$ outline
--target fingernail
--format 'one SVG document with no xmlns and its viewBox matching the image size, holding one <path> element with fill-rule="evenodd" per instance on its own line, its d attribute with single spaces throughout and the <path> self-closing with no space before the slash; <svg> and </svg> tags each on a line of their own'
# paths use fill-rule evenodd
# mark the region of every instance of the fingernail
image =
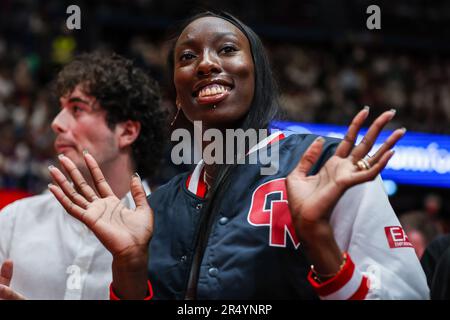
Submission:
<svg viewBox="0 0 450 320">
<path fill-rule="evenodd" d="M 391 112 L 391 116 L 390 114 L 388 121 L 389 120 L 393 119 L 396 113 L 396 109 L 393 109 L 393 108 L 388 111 Z"/>
<path fill-rule="evenodd" d="M 319 142 L 324 142 L 325 140 L 322 136 L 318 136 L 320 137 L 316 138 L 316 141 Z"/>
<path fill-rule="evenodd" d="M 49 165 L 48 168 L 50 170 L 55 168 L 55 166 L 53 165 Z"/>
<path fill-rule="evenodd" d="M 137 177 L 140 181 L 140 177 L 138 173 L 136 172 L 134 173 L 133 173 L 132 177 Z"/>
<path fill-rule="evenodd" d="M 64 154 L 58 154 L 58 158 L 61 159 L 64 157 Z"/>
<path fill-rule="evenodd" d="M 48 189 L 49 188 L 54 185 L 51 183 L 49 183 L 48 185 Z"/>
<path fill-rule="evenodd" d="M 370 106 L 366 105 L 367 106 L 364 106 L 363 110 L 365 110 L 369 111 L 370 110 Z"/>
<path fill-rule="evenodd" d="M 85 155 L 89 153 L 87 149 L 83 149 L 83 155 Z"/>
<path fill-rule="evenodd" d="M 401 129 L 405 134 L 407 131 L 408 130 L 404 127 L 402 127 Z"/>
</svg>

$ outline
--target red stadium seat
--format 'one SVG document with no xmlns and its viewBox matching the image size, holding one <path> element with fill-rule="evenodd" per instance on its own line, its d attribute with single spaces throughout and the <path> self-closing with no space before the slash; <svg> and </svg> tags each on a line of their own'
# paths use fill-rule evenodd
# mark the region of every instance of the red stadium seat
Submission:
<svg viewBox="0 0 450 320">
<path fill-rule="evenodd" d="M 0 189 L 0 209 L 1 209 L 7 205 L 17 200 L 27 197 L 32 196 L 32 194 L 22 190 L 14 189 Z"/>
</svg>

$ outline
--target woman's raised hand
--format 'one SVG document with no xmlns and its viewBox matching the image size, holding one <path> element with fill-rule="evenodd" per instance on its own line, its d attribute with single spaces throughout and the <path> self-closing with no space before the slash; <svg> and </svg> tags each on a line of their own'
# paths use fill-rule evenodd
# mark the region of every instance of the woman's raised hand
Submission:
<svg viewBox="0 0 450 320">
<path fill-rule="evenodd" d="M 131 192 L 136 205 L 136 210 L 128 209 L 114 193 L 92 155 L 85 153 L 84 158 L 91 175 L 96 190 L 92 190 L 74 163 L 67 157 L 63 155 L 59 157 L 61 165 L 70 176 L 73 186 L 60 170 L 53 166 L 49 167 L 50 173 L 55 183 L 48 186 L 50 190 L 68 213 L 82 222 L 88 227 L 111 253 L 114 257 L 129 256 L 133 253 L 145 253 L 153 233 L 153 213 L 147 201 L 145 192 L 138 174 L 133 175 L 130 185 Z"/>
<path fill-rule="evenodd" d="M 296 167 L 287 178 L 287 187 L 288 199 L 293 221 L 297 234 L 301 239 L 313 226 L 328 225 L 329 216 L 339 199 L 348 188 L 361 183 L 372 180 L 381 172 L 394 153 L 391 149 L 404 134 L 406 130 L 404 128 L 395 130 L 388 138 L 372 158 L 367 156 L 381 131 L 395 114 L 394 110 L 384 112 L 373 122 L 362 141 L 355 148 L 354 145 L 361 127 L 369 112 L 368 108 L 364 108 L 354 117 L 345 137 L 338 146 L 334 154 L 323 166 L 317 174 L 308 176 L 309 171 L 319 158 L 323 147 L 324 139 L 319 137 L 309 146 Z"/>
</svg>

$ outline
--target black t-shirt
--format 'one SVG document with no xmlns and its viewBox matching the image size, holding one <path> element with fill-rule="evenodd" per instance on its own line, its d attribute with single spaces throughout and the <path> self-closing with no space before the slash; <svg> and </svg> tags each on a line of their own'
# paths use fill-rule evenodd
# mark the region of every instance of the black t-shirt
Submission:
<svg viewBox="0 0 450 320">
<path fill-rule="evenodd" d="M 421 260 L 421 263 L 427 277 L 427 281 L 430 288 L 430 295 L 432 300 L 450 299 L 450 235 L 445 235 L 439 237 L 429 244 Z"/>
</svg>

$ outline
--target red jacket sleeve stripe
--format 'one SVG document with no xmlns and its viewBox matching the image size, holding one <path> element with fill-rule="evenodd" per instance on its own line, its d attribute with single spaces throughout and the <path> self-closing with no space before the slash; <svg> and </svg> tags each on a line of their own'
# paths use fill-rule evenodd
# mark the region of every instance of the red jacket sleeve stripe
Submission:
<svg viewBox="0 0 450 320">
<path fill-rule="evenodd" d="M 369 289 L 369 284 L 366 277 L 363 276 L 355 266 L 349 255 L 347 253 L 347 259 L 345 264 L 339 273 L 332 278 L 322 283 L 316 282 L 313 277 L 312 270 L 308 275 L 308 280 L 321 299 L 334 299 L 338 300 L 355 299 L 364 299 Z"/>
<path fill-rule="evenodd" d="M 369 290 L 369 281 L 367 277 L 365 276 L 364 275 L 360 285 L 360 286 L 356 292 L 348 299 L 351 300 L 364 300 Z"/>
</svg>

